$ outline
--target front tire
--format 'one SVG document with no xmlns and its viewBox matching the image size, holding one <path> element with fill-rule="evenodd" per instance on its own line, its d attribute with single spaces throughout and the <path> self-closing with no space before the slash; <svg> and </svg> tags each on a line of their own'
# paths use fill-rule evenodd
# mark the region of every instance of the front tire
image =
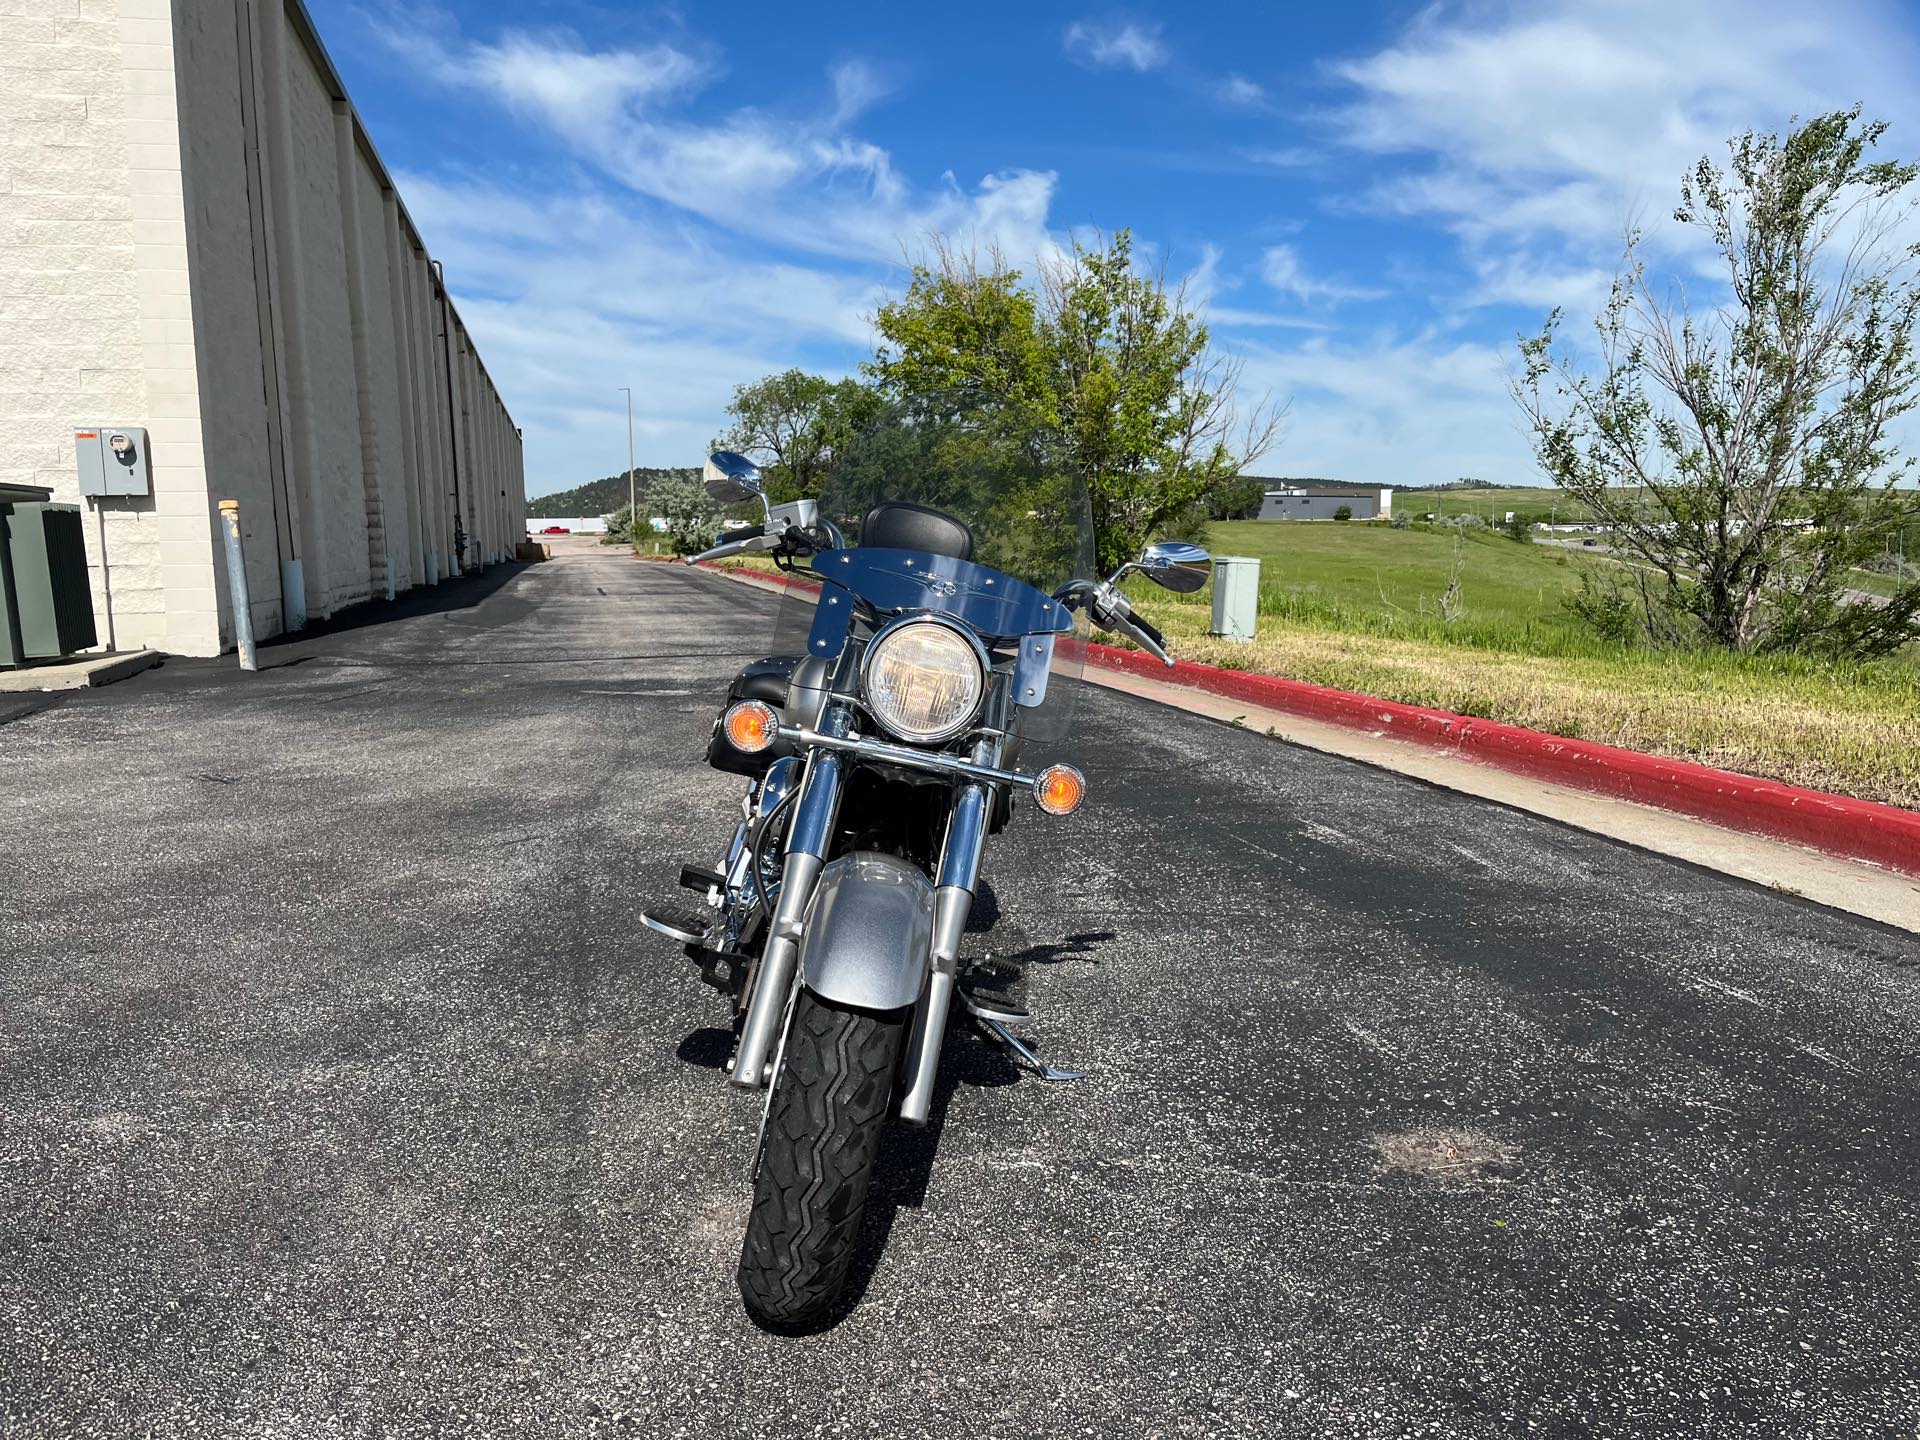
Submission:
<svg viewBox="0 0 1920 1440">
<path fill-rule="evenodd" d="M 738 1271 L 738 1282 L 747 1311 L 761 1326 L 782 1331 L 807 1329 L 827 1319 L 845 1287 L 858 1236 L 870 1175 L 886 1119 L 908 1011 L 874 1013 L 836 1005 L 802 989 L 797 996 L 762 1135 L 755 1192 Z"/>
</svg>

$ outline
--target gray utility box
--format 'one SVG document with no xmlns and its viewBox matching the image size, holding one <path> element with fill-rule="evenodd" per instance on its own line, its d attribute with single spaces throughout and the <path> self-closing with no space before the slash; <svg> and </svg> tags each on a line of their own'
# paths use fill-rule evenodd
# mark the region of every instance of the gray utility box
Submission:
<svg viewBox="0 0 1920 1440">
<path fill-rule="evenodd" d="M 46 503 L 48 491 L 26 487 L 0 486 L 0 667 L 14 667 L 34 661 L 54 659 L 97 644 L 80 510 L 75 506 Z"/>
<path fill-rule="evenodd" d="M 1249 641 L 1254 638 L 1257 619 L 1260 577 L 1260 560 L 1252 557 L 1218 556 L 1214 558 L 1213 579 L 1213 607 L 1210 634 L 1231 639 Z"/>
<path fill-rule="evenodd" d="M 80 493 L 84 496 L 107 497 L 143 497 L 151 494 L 151 475 L 145 428 L 136 426 L 80 426 L 74 431 Z"/>
</svg>

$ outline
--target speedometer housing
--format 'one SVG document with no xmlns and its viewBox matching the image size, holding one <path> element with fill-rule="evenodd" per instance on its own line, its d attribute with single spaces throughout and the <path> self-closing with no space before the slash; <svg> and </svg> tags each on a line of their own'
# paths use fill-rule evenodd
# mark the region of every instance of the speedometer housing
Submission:
<svg viewBox="0 0 1920 1440">
<path fill-rule="evenodd" d="M 862 662 L 861 693 L 867 709 L 886 729 L 902 739 L 921 744 L 938 744 L 964 732 L 973 724 L 985 703 L 990 663 L 982 643 L 965 628 L 941 618 L 913 613 L 890 622 L 873 637 Z"/>
</svg>

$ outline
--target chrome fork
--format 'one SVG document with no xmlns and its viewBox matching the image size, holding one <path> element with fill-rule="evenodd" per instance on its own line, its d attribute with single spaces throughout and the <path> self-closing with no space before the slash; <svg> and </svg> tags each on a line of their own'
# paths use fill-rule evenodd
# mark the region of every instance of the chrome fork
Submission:
<svg viewBox="0 0 1920 1440">
<path fill-rule="evenodd" d="M 991 814 L 992 794 L 986 785 L 976 781 L 962 785 L 956 793 L 936 873 L 933 932 L 927 982 L 909 1033 L 901 1082 L 900 1118 L 908 1124 L 924 1125 L 928 1120 L 948 1014 L 957 979 L 958 959 L 977 881 Z M 998 766 L 1001 746 L 997 738 L 979 741 L 973 759 L 978 764 Z"/>
<path fill-rule="evenodd" d="M 810 755 L 787 836 L 787 854 L 778 896 L 774 904 L 754 986 L 737 1048 L 730 1083 L 746 1090 L 760 1087 L 766 1080 L 768 1053 L 783 1015 L 794 979 L 804 918 L 819 879 L 837 815 L 842 788 L 843 760 L 836 752 L 816 748 Z M 842 708 L 834 705 L 822 722 L 823 728 L 843 736 L 850 725 Z"/>
</svg>

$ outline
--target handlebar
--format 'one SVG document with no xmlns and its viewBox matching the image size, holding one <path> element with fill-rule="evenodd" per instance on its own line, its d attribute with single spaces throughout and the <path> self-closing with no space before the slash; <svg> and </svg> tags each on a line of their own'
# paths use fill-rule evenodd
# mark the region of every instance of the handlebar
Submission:
<svg viewBox="0 0 1920 1440">
<path fill-rule="evenodd" d="M 746 551 L 770 548 L 762 526 L 752 526 L 744 530 L 731 532 L 731 538 L 699 554 L 686 557 L 686 564 L 693 565 L 712 560 L 727 558 Z"/>
<path fill-rule="evenodd" d="M 1165 637 L 1158 629 L 1136 614 L 1128 613 L 1116 627 L 1129 632 L 1140 645 L 1169 668 L 1173 668 L 1176 663 L 1165 648 Z"/>
<path fill-rule="evenodd" d="M 1074 580 L 1054 591 L 1054 598 L 1071 609 L 1084 607 L 1093 621 L 1102 628 L 1127 634 L 1170 669 L 1175 663 L 1166 648 L 1165 635 L 1135 612 L 1126 597 L 1111 584 L 1098 585 L 1084 580 Z"/>
</svg>

